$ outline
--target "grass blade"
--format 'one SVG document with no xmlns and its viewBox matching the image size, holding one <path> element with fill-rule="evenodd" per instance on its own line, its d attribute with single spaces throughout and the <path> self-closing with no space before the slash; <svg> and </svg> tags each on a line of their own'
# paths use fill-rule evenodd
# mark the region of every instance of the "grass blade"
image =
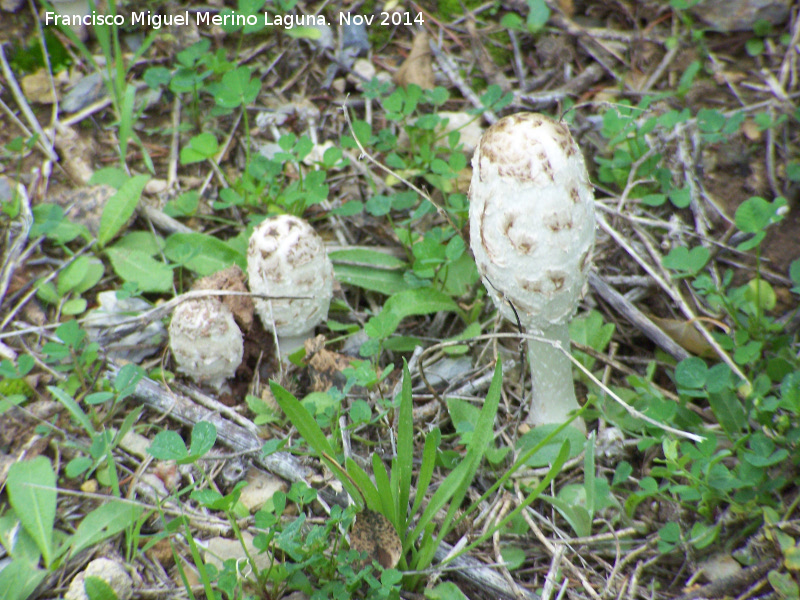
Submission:
<svg viewBox="0 0 800 600">
<path fill-rule="evenodd" d="M 395 497 L 397 501 L 396 509 L 399 520 L 398 524 L 405 528 L 407 519 L 412 475 L 414 435 L 411 378 L 407 365 L 404 360 L 403 373 L 403 379 L 399 411 L 399 419 L 397 441 L 397 459 L 393 461 L 392 476 L 393 480 L 397 471 L 398 485 L 399 489 L 395 490 Z"/>
</svg>

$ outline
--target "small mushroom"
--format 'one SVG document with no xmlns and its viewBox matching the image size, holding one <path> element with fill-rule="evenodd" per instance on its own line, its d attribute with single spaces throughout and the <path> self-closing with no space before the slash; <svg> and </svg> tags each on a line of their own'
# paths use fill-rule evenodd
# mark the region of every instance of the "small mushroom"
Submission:
<svg viewBox="0 0 800 600">
<path fill-rule="evenodd" d="M 554 342 L 569 352 L 568 323 L 574 314 L 585 287 L 595 238 L 594 197 L 583 157 L 565 124 L 539 114 L 521 113 L 500 119 L 483 134 L 472 161 L 473 172 L 469 194 L 471 245 L 479 272 L 490 296 L 502 315 L 513 322 L 518 321 L 528 332 Z M 552 343 L 528 340 L 528 354 L 532 378 L 532 399 L 527 422 L 533 425 L 566 422 L 570 412 L 579 408 L 575 394 L 570 360 Z M 576 425 L 585 430 L 582 420 Z"/>
<path fill-rule="evenodd" d="M 230 309 L 214 297 L 205 297 L 185 301 L 178 305 L 173 312 L 169 328 L 170 346 L 179 370 L 196 380 L 208 384 L 216 389 L 220 388 L 226 379 L 234 375 L 243 358 L 243 337 Z"/>
<path fill-rule="evenodd" d="M 257 226 L 250 237 L 248 249 L 248 276 L 251 293 L 272 296 L 272 299 L 254 297 L 256 311 L 266 329 L 275 331 L 280 354 L 285 357 L 303 345 L 305 339 L 312 336 L 315 327 L 327 317 L 333 291 L 334 271 L 322 239 L 306 221 L 290 215 L 281 215 L 266 220 Z"/>
</svg>

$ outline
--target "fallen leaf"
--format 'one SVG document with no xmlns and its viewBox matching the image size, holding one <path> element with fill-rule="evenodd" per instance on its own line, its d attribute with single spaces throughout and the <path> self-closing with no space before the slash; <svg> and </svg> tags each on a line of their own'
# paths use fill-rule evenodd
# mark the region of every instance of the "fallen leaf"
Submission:
<svg viewBox="0 0 800 600">
<path fill-rule="evenodd" d="M 248 290 L 244 282 L 245 277 L 243 271 L 237 264 L 202 278 L 192 286 L 192 290 L 212 290 L 247 293 Z M 250 330 L 254 319 L 254 305 L 251 297 L 244 295 L 230 295 L 218 297 L 232 312 L 237 323 L 245 333 Z"/>
<path fill-rule="evenodd" d="M 424 31 L 420 31 L 414 39 L 410 53 L 393 77 L 394 82 L 402 87 L 406 87 L 410 84 L 415 84 L 419 86 L 423 89 L 433 89 L 435 81 L 431 60 L 431 51 L 429 45 L 429 35 Z"/>
<path fill-rule="evenodd" d="M 682 347 L 694 355 L 704 357 L 709 357 L 716 356 L 716 353 L 707 341 L 694 326 L 691 322 L 673 319 L 667 319 L 649 315 L 649 318 L 657 325 L 672 339 Z"/>
<path fill-rule="evenodd" d="M 368 565 L 374 559 L 386 569 L 394 568 L 399 562 L 402 552 L 402 545 L 399 537 L 393 526 L 383 514 L 366 509 L 357 515 L 350 532 L 350 545 L 351 549 L 368 554 Z"/>
</svg>

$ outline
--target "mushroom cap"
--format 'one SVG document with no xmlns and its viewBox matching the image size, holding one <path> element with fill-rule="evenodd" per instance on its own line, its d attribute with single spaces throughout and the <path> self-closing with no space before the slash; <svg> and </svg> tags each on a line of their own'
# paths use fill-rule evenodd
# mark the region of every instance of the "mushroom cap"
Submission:
<svg viewBox="0 0 800 600">
<path fill-rule="evenodd" d="M 229 308 L 213 297 L 188 300 L 178 305 L 173 312 L 169 328 L 170 346 L 179 370 L 196 380 L 206 382 L 218 389 L 226 378 L 233 376 L 243 357 L 243 336 L 234 319 L 233 314 Z"/>
<path fill-rule="evenodd" d="M 305 298 L 284 298 L 270 300 L 255 298 L 255 308 L 265 327 L 270 330 L 274 329 L 278 336 L 298 336 L 310 331 L 327 317 L 333 290 L 334 273 L 332 264 L 327 254 L 323 240 L 305 220 L 289 215 L 281 215 L 266 220 L 257 226 L 250 237 L 248 249 L 248 275 L 251 292 L 273 296 L 309 296 Z"/>
<path fill-rule="evenodd" d="M 491 298 L 505 318 L 515 322 L 515 315 L 508 301 L 512 302 L 523 327 L 541 332 L 552 326 L 566 323 L 573 315 L 586 284 L 595 237 L 594 198 L 583 156 L 565 124 L 540 114 L 518 113 L 499 120 L 483 134 L 472 160 L 473 172 L 469 194 L 471 246 L 480 273 Z"/>
</svg>

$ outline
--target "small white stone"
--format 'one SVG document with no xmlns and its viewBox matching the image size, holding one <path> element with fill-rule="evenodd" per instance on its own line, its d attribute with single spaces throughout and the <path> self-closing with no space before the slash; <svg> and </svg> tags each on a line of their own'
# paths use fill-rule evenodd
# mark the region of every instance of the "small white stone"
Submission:
<svg viewBox="0 0 800 600">
<path fill-rule="evenodd" d="M 84 585 L 85 578 L 90 576 L 97 577 L 105 581 L 114 591 L 119 600 L 129 600 L 133 594 L 133 584 L 131 578 L 123 566 L 117 562 L 106 558 L 99 558 L 90 562 L 84 571 L 77 574 L 73 579 L 65 596 L 65 600 L 88 600 Z"/>
</svg>

